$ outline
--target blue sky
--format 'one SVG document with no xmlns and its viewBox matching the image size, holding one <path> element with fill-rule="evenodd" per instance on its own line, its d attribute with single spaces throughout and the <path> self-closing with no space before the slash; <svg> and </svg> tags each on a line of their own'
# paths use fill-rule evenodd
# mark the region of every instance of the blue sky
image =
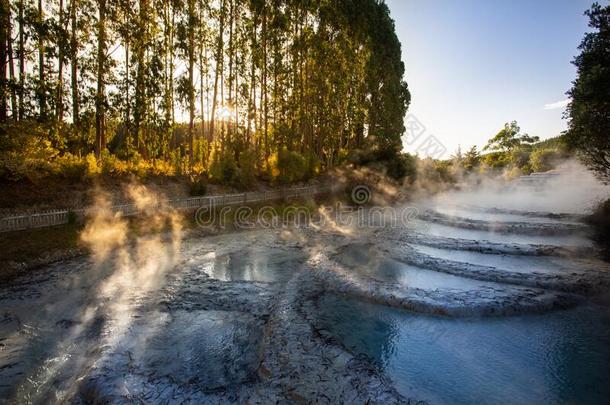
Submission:
<svg viewBox="0 0 610 405">
<path fill-rule="evenodd" d="M 570 62 L 578 52 L 577 47 L 588 28 L 584 12 L 594 2 L 582 0 L 386 0 L 396 25 L 406 69 L 406 77 L 412 96 L 412 103 L 409 110 L 426 128 L 426 133 L 436 136 L 448 149 L 447 155 L 454 152 L 460 143 L 463 150 L 473 145 L 481 146 L 508 121 L 517 120 L 523 131 L 543 139 L 557 135 L 567 127 L 562 117 L 564 101 L 576 71 Z M 415 144 L 405 149 L 412 152 L 417 148 Z"/>
</svg>

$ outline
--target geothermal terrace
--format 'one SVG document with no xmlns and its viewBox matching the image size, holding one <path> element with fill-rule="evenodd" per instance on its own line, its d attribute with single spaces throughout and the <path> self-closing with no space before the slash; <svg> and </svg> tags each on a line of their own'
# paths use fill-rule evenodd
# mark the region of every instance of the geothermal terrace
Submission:
<svg viewBox="0 0 610 405">
<path fill-rule="evenodd" d="M 0 396 L 17 402 L 46 403 L 50 401 L 86 402 L 219 403 L 471 403 L 476 401 L 504 403 L 543 402 L 604 402 L 610 395 L 610 388 L 604 382 L 610 372 L 610 301 L 605 293 L 610 285 L 610 268 L 598 256 L 578 211 L 562 212 L 550 208 L 499 204 L 504 198 L 466 200 L 453 195 L 415 202 L 416 213 L 405 223 L 347 224 L 252 230 L 203 238 L 192 235 L 183 239 L 180 231 L 127 242 L 111 231 L 92 243 L 94 255 L 60 262 L 23 276 L 0 290 L 1 311 Z"/>
</svg>

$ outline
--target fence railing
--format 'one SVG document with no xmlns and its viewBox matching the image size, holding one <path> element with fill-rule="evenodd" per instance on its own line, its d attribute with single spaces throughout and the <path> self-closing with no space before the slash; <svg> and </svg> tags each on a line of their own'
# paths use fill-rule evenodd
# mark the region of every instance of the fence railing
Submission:
<svg viewBox="0 0 610 405">
<path fill-rule="evenodd" d="M 339 187 L 335 185 L 326 187 L 313 186 L 285 188 L 261 192 L 249 192 L 234 194 L 207 196 L 168 200 L 163 202 L 177 210 L 194 210 L 202 206 L 218 207 L 251 204 L 267 201 L 314 196 L 338 191 Z M 0 219 L 0 232 L 5 232 L 53 226 L 66 224 L 75 219 L 85 217 L 97 209 L 93 207 L 85 209 L 74 209 L 56 210 L 40 213 L 11 216 Z M 140 212 L 134 204 L 113 205 L 112 210 L 125 216 L 131 216 L 136 215 Z"/>
</svg>

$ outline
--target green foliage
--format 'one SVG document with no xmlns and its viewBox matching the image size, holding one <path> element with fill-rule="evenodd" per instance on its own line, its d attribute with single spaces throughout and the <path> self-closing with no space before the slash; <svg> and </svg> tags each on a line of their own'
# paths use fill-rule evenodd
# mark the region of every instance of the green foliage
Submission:
<svg viewBox="0 0 610 405">
<path fill-rule="evenodd" d="M 577 69 L 577 76 L 572 88 L 568 93 L 572 99 L 568 107 L 569 125 L 566 140 L 569 146 L 577 150 L 586 165 L 592 169 L 603 181 L 610 182 L 610 13 L 610 4 L 603 7 L 595 2 L 586 14 L 589 18 L 589 25 L 594 31 L 586 33 L 579 47 L 581 53 L 574 59 L 573 63 Z"/>
<path fill-rule="evenodd" d="M 510 158 L 508 154 L 504 152 L 492 152 L 482 156 L 482 162 L 486 167 L 494 170 L 503 168 L 507 166 L 510 162 Z"/>
<path fill-rule="evenodd" d="M 533 145 L 533 149 L 552 149 L 560 151 L 567 152 L 568 150 L 568 146 L 566 140 L 566 134 L 564 134 L 554 137 L 543 140 Z"/>
<path fill-rule="evenodd" d="M 392 159 L 386 161 L 387 173 L 390 177 L 396 180 L 401 180 L 407 178 L 411 182 L 415 180 L 417 173 L 417 167 L 415 157 L 407 153 L 402 154 L 398 155 Z"/>
<path fill-rule="evenodd" d="M 75 212 L 70 210 L 67 214 L 68 224 L 70 225 L 75 225 L 78 219 L 78 215 Z"/>
<path fill-rule="evenodd" d="M 209 171 L 211 180 L 219 184 L 231 185 L 235 184 L 238 179 L 238 167 L 233 154 L 227 149 L 223 150 L 215 149 L 212 154 L 212 160 Z"/>
<path fill-rule="evenodd" d="M 521 148 L 516 148 L 509 152 L 509 156 L 508 157 L 510 164 L 516 167 L 522 171 L 527 172 L 532 171 L 529 169 L 530 163 L 530 157 L 531 153 L 529 149 L 524 147 L 519 147 Z"/>
<path fill-rule="evenodd" d="M 256 177 L 257 156 L 256 152 L 252 149 L 248 149 L 241 152 L 239 158 L 238 165 L 239 163 L 239 173 L 238 178 L 239 186 L 244 189 L 249 189 L 254 185 Z"/>
<path fill-rule="evenodd" d="M 351 150 L 373 148 L 395 178 L 408 171 L 400 154 L 404 118 L 410 99 L 400 45 L 388 6 L 380 0 L 320 1 L 164 1 L 134 2 L 64 2 L 61 8 L 44 2 L 5 2 L 9 7 L 7 19 L 14 22 L 5 36 L 17 42 L 14 49 L 23 50 L 12 56 L 24 55 L 27 73 L 22 84 L 12 77 L 0 84 L 0 146 L 3 176 L 10 179 L 35 178 L 58 174 L 73 179 L 85 176 L 162 175 L 188 176 L 210 173 L 213 181 L 250 187 L 258 170 L 283 183 L 308 179 L 344 161 Z M 17 122 L 29 137 L 3 136 Z M 221 144 L 222 156 L 208 156 L 212 147 L 208 142 Z M 175 122 L 174 114 L 180 106 L 184 110 L 185 122 Z M 117 43 L 130 54 L 112 51 Z M 34 144 L 21 142 L 27 138 L 35 139 Z M 13 18 L 22 10 L 24 19 Z M 88 156 L 94 152 L 95 164 Z"/>
<path fill-rule="evenodd" d="M 479 165 L 481 160 L 481 156 L 478 151 L 476 146 L 472 146 L 463 156 L 462 162 L 462 166 L 466 171 L 471 172 L 476 169 Z"/>
<path fill-rule="evenodd" d="M 565 158 L 565 154 L 559 151 L 552 149 L 537 149 L 531 153 L 530 161 L 531 169 L 536 172 L 543 172 L 551 170 L 555 168 L 558 162 Z"/>
<path fill-rule="evenodd" d="M 308 171 L 307 161 L 300 153 L 283 149 L 277 153 L 277 169 L 278 175 L 276 180 L 281 184 L 289 184 L 303 180 L 306 176 Z"/>
<path fill-rule="evenodd" d="M 600 202 L 592 214 L 584 220 L 593 228 L 593 239 L 598 244 L 601 249 L 602 253 L 607 260 L 610 259 L 610 199 Z"/>
<path fill-rule="evenodd" d="M 346 161 L 358 166 L 370 166 L 386 172 L 386 174 L 396 180 L 402 180 L 408 176 L 412 182 L 415 179 L 417 171 L 416 167 L 417 165 L 416 158 L 408 153 L 399 153 L 398 150 L 379 147 L 374 141 L 366 140 L 364 149 L 356 149 L 350 152 Z"/>
<path fill-rule="evenodd" d="M 199 176 L 191 179 L 189 185 L 189 194 L 192 196 L 202 196 L 206 194 L 207 190 L 207 184 L 208 184 L 206 176 Z"/>
<path fill-rule="evenodd" d="M 416 182 L 423 188 L 431 190 L 436 188 L 440 189 L 447 184 L 452 184 L 456 182 L 456 180 L 451 170 L 452 161 L 441 161 L 427 158 L 418 160 L 417 165 L 417 175 Z"/>
<path fill-rule="evenodd" d="M 311 179 L 315 177 L 320 173 L 321 167 L 321 162 L 314 152 L 310 152 L 305 155 L 306 161 L 306 169 L 305 180 Z"/>
<path fill-rule="evenodd" d="M 526 134 L 522 134 L 519 126 L 515 120 L 510 123 L 505 123 L 504 128 L 498 132 L 495 136 L 490 139 L 484 149 L 484 150 L 499 151 L 512 151 L 513 149 L 532 144 L 538 142 L 539 138 L 536 136 L 530 136 Z"/>
</svg>

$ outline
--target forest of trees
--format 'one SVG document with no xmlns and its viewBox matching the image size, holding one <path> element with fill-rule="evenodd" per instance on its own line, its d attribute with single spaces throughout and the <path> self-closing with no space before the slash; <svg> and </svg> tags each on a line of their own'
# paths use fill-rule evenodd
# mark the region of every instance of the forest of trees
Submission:
<svg viewBox="0 0 610 405">
<path fill-rule="evenodd" d="M 411 97 L 402 76 L 401 46 L 385 3 L 377 0 L 0 0 L 2 21 L 0 35 L 0 143 L 3 177 L 18 178 L 25 158 L 48 154 L 72 162 L 103 165 L 108 162 L 144 162 L 152 168 L 171 167 L 174 174 L 201 173 L 227 180 L 240 170 L 267 174 L 279 160 L 286 165 L 297 163 L 309 170 L 333 167 L 353 150 L 372 148 L 387 154 L 400 153 L 403 119 Z"/>
<path fill-rule="evenodd" d="M 589 19 L 589 27 L 593 29 L 585 35 L 579 47 L 580 53 L 573 62 L 577 70 L 577 77 L 572 84 L 572 88 L 568 93 L 571 100 L 566 113 L 569 120 L 569 128 L 567 132 L 567 139 L 569 146 L 576 150 L 585 164 L 605 183 L 610 183 L 610 5 L 601 6 L 596 2 L 585 14 Z M 610 203 L 607 209 L 610 215 Z"/>
</svg>

